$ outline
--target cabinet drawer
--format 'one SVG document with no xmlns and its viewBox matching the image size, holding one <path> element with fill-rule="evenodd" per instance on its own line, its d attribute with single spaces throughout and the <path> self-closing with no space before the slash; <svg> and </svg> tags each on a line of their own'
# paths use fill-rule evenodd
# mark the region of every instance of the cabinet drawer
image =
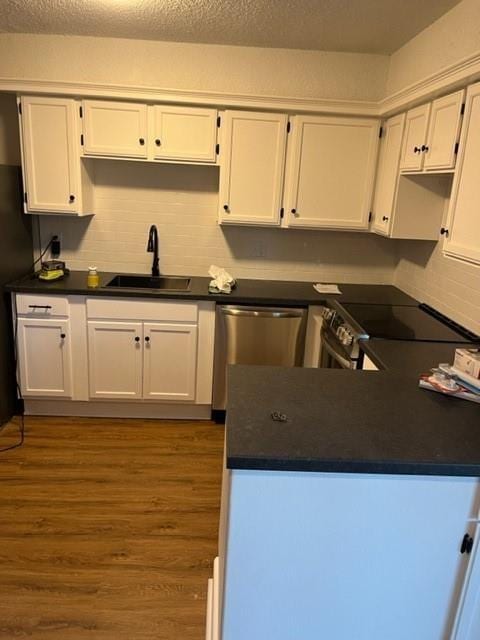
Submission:
<svg viewBox="0 0 480 640">
<path fill-rule="evenodd" d="M 192 302 L 137 299 L 99 298 L 87 298 L 87 318 L 104 319 L 168 321 L 191 322 L 197 322 L 198 312 L 198 307 L 196 303 Z"/>
<path fill-rule="evenodd" d="M 69 301 L 67 297 L 59 296 L 53 296 L 29 294 L 17 294 L 16 298 L 17 310 L 17 315 L 26 315 L 38 317 L 69 316 Z"/>
</svg>

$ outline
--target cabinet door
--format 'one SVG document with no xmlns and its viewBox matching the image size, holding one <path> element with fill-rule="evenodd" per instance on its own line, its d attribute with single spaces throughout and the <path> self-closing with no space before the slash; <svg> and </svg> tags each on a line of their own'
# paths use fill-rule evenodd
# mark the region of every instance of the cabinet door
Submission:
<svg viewBox="0 0 480 640">
<path fill-rule="evenodd" d="M 382 138 L 373 205 L 372 209 L 373 219 L 373 230 L 379 234 L 388 235 L 393 217 L 395 196 L 398 182 L 399 165 L 405 121 L 405 114 L 401 114 L 388 120 L 385 124 Z"/>
<path fill-rule="evenodd" d="M 451 640 L 478 640 L 480 637 L 480 552 L 479 548 L 480 526 L 477 524 L 474 534 L 474 545 L 472 550 L 468 568 L 463 587 Z"/>
<path fill-rule="evenodd" d="M 458 140 L 460 130 L 462 105 L 464 96 L 464 91 L 462 90 L 434 101 L 432 104 L 427 142 L 424 161 L 424 170 L 430 170 L 449 169 L 455 167 L 456 155 L 456 144 Z"/>
<path fill-rule="evenodd" d="M 144 328 L 144 398 L 148 399 L 181 401 L 193 401 L 195 397 L 197 362 L 197 326 L 177 323 L 145 323 Z"/>
<path fill-rule="evenodd" d="M 220 152 L 220 174 L 219 215 L 220 223 L 240 223 L 258 225 L 279 225 L 285 158 L 287 115 L 279 114 L 226 111 L 224 119 L 224 130 Z"/>
<path fill-rule="evenodd" d="M 291 144 L 287 165 L 286 194 L 285 198 L 287 213 L 288 226 L 359 230 L 367 229 L 372 193 L 378 142 L 379 122 L 375 120 L 347 118 L 298 116 L 294 118 Z"/>
<path fill-rule="evenodd" d="M 132 103 L 87 100 L 83 102 L 84 142 L 84 155 L 93 155 L 142 158 L 147 158 L 147 105 Z"/>
<path fill-rule="evenodd" d="M 213 163 L 216 159 L 216 152 L 217 114 L 216 110 L 199 108 L 156 106 L 152 108 L 154 115 L 153 149 L 152 156 L 156 159 L 207 162 Z"/>
<path fill-rule="evenodd" d="M 88 321 L 89 384 L 90 398 L 135 399 L 142 398 L 143 327 L 141 322 L 116 322 Z"/>
<path fill-rule="evenodd" d="M 467 91 L 466 107 L 460 142 L 459 153 L 450 202 L 443 247 L 445 254 L 480 264 L 480 217 L 479 213 L 480 185 L 479 178 L 480 156 L 480 82 L 469 87 Z"/>
<path fill-rule="evenodd" d="M 23 150 L 24 177 L 26 185 L 26 212 L 45 212 L 78 213 L 81 196 L 80 189 L 80 160 L 79 141 L 77 133 L 75 102 L 70 99 L 23 96 L 21 100 L 22 112 L 21 119 Z"/>
<path fill-rule="evenodd" d="M 406 119 L 404 141 L 400 168 L 403 170 L 417 171 L 422 169 L 424 157 L 424 152 L 421 148 L 426 146 L 427 132 L 430 109 L 430 103 L 408 111 L 406 115 Z"/>
<path fill-rule="evenodd" d="M 50 397 L 71 397 L 72 391 L 72 375 L 70 329 L 68 320 L 42 319 L 19 318 L 17 339 L 19 362 L 20 385 L 23 396 Z"/>
</svg>

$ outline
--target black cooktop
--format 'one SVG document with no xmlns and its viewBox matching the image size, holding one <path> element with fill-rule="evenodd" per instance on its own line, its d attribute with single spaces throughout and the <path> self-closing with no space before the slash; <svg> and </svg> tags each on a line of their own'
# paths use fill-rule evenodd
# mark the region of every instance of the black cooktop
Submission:
<svg viewBox="0 0 480 640">
<path fill-rule="evenodd" d="M 424 303 L 416 306 L 377 305 L 344 303 L 342 305 L 345 309 L 365 331 L 370 337 L 387 339 L 417 341 L 448 342 L 479 342 L 479 337 Z"/>
</svg>

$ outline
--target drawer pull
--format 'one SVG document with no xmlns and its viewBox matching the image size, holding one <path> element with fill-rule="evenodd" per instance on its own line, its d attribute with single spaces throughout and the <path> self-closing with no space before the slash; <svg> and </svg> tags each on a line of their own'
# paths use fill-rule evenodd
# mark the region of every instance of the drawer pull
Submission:
<svg viewBox="0 0 480 640">
<path fill-rule="evenodd" d="M 32 304 L 34 305 L 29 305 L 29 308 L 36 309 L 46 309 L 44 310 L 52 309 L 52 306 L 50 305 L 38 305 Z"/>
</svg>

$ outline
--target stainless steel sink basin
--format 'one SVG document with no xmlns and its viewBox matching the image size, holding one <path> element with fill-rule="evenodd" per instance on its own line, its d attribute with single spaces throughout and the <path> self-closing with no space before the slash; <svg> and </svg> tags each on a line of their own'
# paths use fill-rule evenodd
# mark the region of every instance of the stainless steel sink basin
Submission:
<svg viewBox="0 0 480 640">
<path fill-rule="evenodd" d="M 187 277 L 173 276 L 161 276 L 155 277 L 143 275 L 117 275 L 104 286 L 111 287 L 137 289 L 151 289 L 166 291 L 188 291 L 190 286 L 191 279 Z"/>
</svg>

